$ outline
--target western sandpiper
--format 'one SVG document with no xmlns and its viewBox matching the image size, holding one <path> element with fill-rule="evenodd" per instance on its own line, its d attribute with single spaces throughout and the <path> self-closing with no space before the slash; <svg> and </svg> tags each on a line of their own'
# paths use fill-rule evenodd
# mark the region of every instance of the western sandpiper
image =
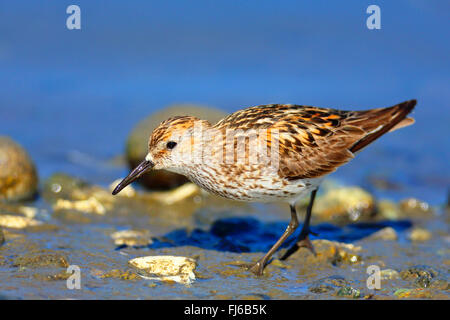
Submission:
<svg viewBox="0 0 450 320">
<path fill-rule="evenodd" d="M 290 205 L 291 220 L 283 235 L 264 256 L 249 268 L 255 275 L 262 275 L 265 265 L 285 240 L 292 234 L 299 225 L 295 206 L 298 200 L 310 194 L 310 199 L 301 231 L 296 244 L 287 251 L 282 258 L 286 258 L 299 247 L 308 247 L 314 254 L 314 249 L 309 239 L 311 211 L 318 188 L 324 177 L 354 158 L 355 154 L 385 133 L 413 124 L 415 119 L 405 117 L 413 110 L 417 100 L 410 100 L 391 107 L 359 111 L 347 111 L 325 108 L 287 104 L 274 104 L 257 106 L 238 111 L 226 117 L 215 124 L 190 116 L 173 117 L 161 123 L 152 133 L 149 140 L 149 151 L 145 159 L 125 178 L 118 184 L 112 193 L 115 195 L 149 169 L 164 169 L 184 175 L 201 187 L 217 195 L 236 200 L 266 202 L 284 201 Z"/>
</svg>

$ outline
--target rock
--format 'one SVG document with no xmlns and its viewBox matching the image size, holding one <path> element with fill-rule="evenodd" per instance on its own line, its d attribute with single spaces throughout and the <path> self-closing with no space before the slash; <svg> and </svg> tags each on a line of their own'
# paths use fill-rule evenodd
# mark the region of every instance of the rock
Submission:
<svg viewBox="0 0 450 320">
<path fill-rule="evenodd" d="M 137 274 L 130 271 L 124 271 L 117 269 L 113 269 L 107 272 L 101 272 L 98 274 L 94 275 L 100 278 L 112 278 L 124 280 L 134 280 L 140 278 Z"/>
<path fill-rule="evenodd" d="M 38 273 L 33 274 L 33 276 L 36 280 L 41 281 L 54 281 L 67 280 L 72 274 L 67 272 L 66 270 L 55 273 L 44 273 L 44 274 L 39 271 Z"/>
<path fill-rule="evenodd" d="M 430 288 L 440 290 L 449 290 L 450 288 L 449 282 L 447 280 L 443 279 L 436 279 L 432 281 L 430 285 Z"/>
<path fill-rule="evenodd" d="M 414 283 L 418 286 L 424 288 L 429 287 L 432 281 L 438 274 L 438 272 L 428 266 L 424 265 L 417 265 L 406 269 L 400 272 L 400 277 L 404 280 L 410 281 L 414 280 Z"/>
<path fill-rule="evenodd" d="M 159 112 L 150 115 L 139 123 L 130 134 L 127 141 L 126 150 L 127 158 L 130 168 L 135 168 L 145 157 L 148 152 L 148 140 L 151 133 L 161 122 L 173 116 L 188 115 L 195 116 L 199 118 L 207 120 L 214 123 L 226 116 L 224 112 L 215 108 L 188 104 L 175 105 L 170 106 Z M 169 189 L 185 183 L 188 181 L 186 177 L 164 170 L 152 170 L 141 177 L 138 182 L 151 189 Z"/>
<path fill-rule="evenodd" d="M 104 205 L 95 198 L 91 197 L 86 200 L 70 201 L 71 200 L 58 199 L 57 201 L 53 206 L 54 211 L 61 210 L 73 210 L 82 212 L 87 213 L 92 213 L 100 215 L 104 215 L 107 210 Z"/>
<path fill-rule="evenodd" d="M 34 207 L 24 206 L 20 206 L 19 208 L 18 206 L 18 211 L 24 215 L 29 218 L 35 218 L 38 214 L 39 210 L 38 209 Z"/>
<path fill-rule="evenodd" d="M 124 230 L 122 231 L 118 231 L 111 234 L 112 239 L 114 240 L 114 244 L 118 246 L 126 245 L 129 246 L 146 246 L 152 244 L 153 242 L 151 238 L 150 232 L 146 230 Z"/>
<path fill-rule="evenodd" d="M 403 214 L 409 217 L 431 217 L 434 211 L 433 210 L 431 206 L 427 203 L 414 198 L 409 198 L 401 201 L 399 205 L 400 205 L 400 208 L 403 212 Z"/>
<path fill-rule="evenodd" d="M 84 200 L 80 198 L 80 194 L 83 194 L 83 190 L 91 186 L 86 182 L 80 179 L 61 173 L 56 173 L 51 176 L 44 182 L 43 195 L 44 198 L 47 202 L 54 203 L 59 199 L 72 200 L 76 198 L 79 200 Z"/>
<path fill-rule="evenodd" d="M 27 152 L 18 144 L 8 137 L 0 136 L 0 200 L 13 201 L 17 201 L 30 199 L 36 194 L 38 183 L 38 178 L 35 166 Z"/>
<path fill-rule="evenodd" d="M 393 280 L 399 278 L 399 276 L 400 276 L 398 271 L 391 269 L 384 269 L 380 271 L 381 280 Z"/>
<path fill-rule="evenodd" d="M 342 297 L 355 298 L 359 298 L 361 295 L 359 290 L 355 289 L 349 285 L 348 281 L 346 281 L 343 277 L 334 275 L 336 276 L 331 276 L 320 279 L 316 281 L 309 287 L 309 291 L 315 293 L 319 294 L 324 293 L 329 293 L 338 296 Z"/>
<path fill-rule="evenodd" d="M 308 266 L 316 264 L 330 264 L 337 266 L 344 264 L 348 264 L 350 265 L 360 263 L 362 260 L 361 256 L 358 254 L 363 248 L 349 244 L 326 240 L 311 240 L 316 252 L 315 256 L 308 248 L 301 248 L 291 255 L 288 261 L 294 265 L 303 266 Z M 302 262 L 298 265 L 294 260 L 298 260 Z"/>
<path fill-rule="evenodd" d="M 28 267 L 32 268 L 43 267 L 62 267 L 66 268 L 69 267 L 69 263 L 67 262 L 67 258 L 65 255 L 55 251 L 49 250 L 39 250 L 41 251 L 27 253 L 22 256 L 16 258 L 13 265 L 16 267 Z"/>
<path fill-rule="evenodd" d="M 20 216 L 5 214 L 1 214 L 0 217 L 0 226 L 2 226 L 6 228 L 11 228 L 22 229 L 28 227 L 37 226 L 42 224 L 43 223 L 39 221 L 31 218 Z"/>
<path fill-rule="evenodd" d="M 192 183 L 187 183 L 172 190 L 160 192 L 154 192 L 146 196 L 146 198 L 159 202 L 166 205 L 171 205 L 182 201 L 192 197 L 200 195 L 201 189 L 196 185 Z"/>
<path fill-rule="evenodd" d="M 336 295 L 341 297 L 354 298 L 360 298 L 361 296 L 361 291 L 350 286 L 344 286 L 339 289 Z"/>
<path fill-rule="evenodd" d="M 394 241 L 398 239 L 398 237 L 396 231 L 391 227 L 386 227 L 382 229 L 377 231 L 366 238 L 368 240 L 379 240 Z"/>
<path fill-rule="evenodd" d="M 194 259 L 178 256 L 147 256 L 133 259 L 129 261 L 130 265 L 144 272 L 141 276 L 144 278 L 165 281 L 173 281 L 184 284 L 191 284 L 195 279 L 194 269 L 196 268 L 196 263 Z"/>
<path fill-rule="evenodd" d="M 423 241 L 427 241 L 431 239 L 432 235 L 428 230 L 420 228 L 415 228 L 408 234 L 408 238 L 412 241 L 422 242 Z"/>
<path fill-rule="evenodd" d="M 46 215 L 47 213 L 45 209 L 40 209 L 33 207 L 20 205 L 17 203 L 4 203 L 0 202 L 0 214 L 15 214 L 28 217 L 29 218 L 34 218 L 39 215 Z"/>
<path fill-rule="evenodd" d="M 171 190 L 155 192 L 151 192 L 139 193 L 133 188 L 130 185 L 123 189 L 118 195 L 129 198 L 135 197 L 136 199 L 154 202 L 159 203 L 165 205 L 172 205 L 190 198 L 200 195 L 202 191 L 198 186 L 192 183 L 186 183 L 182 185 Z M 109 187 L 110 191 L 114 189 L 121 180 L 119 179 L 112 183 Z"/>
<path fill-rule="evenodd" d="M 313 284 L 309 287 L 309 291 L 315 293 L 319 293 L 336 292 L 341 288 L 348 285 L 348 283 L 343 277 L 339 276 L 331 276 L 323 278 L 322 278 L 313 282 Z"/>
<path fill-rule="evenodd" d="M 358 187 L 341 187 L 343 188 L 333 189 L 328 191 L 323 195 L 318 197 L 314 205 L 313 211 L 313 215 L 321 220 L 340 222 L 345 223 L 366 220 L 374 214 L 375 210 L 375 202 L 373 196 L 366 191 Z"/>
<path fill-rule="evenodd" d="M 45 181 L 43 193 L 45 200 L 52 204 L 53 210 L 59 215 L 63 212 L 69 212 L 94 214 L 103 215 L 114 206 L 113 205 L 119 197 L 114 197 L 108 189 L 100 187 L 101 186 L 92 185 L 80 179 L 63 174 L 58 173 L 53 175 Z"/>
<path fill-rule="evenodd" d="M 381 217 L 390 220 L 395 220 L 400 218 L 401 216 L 401 211 L 398 205 L 395 203 L 391 201 L 387 200 L 380 200 L 377 205 L 377 212 L 380 216 Z"/>
</svg>

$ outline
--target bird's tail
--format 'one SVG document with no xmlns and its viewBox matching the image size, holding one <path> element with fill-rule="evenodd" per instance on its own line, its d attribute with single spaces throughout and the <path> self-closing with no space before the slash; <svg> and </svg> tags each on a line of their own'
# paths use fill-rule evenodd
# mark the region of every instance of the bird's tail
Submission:
<svg viewBox="0 0 450 320">
<path fill-rule="evenodd" d="M 355 153 L 374 141 L 385 133 L 399 129 L 410 125 L 415 122 L 413 118 L 408 118 L 406 117 L 414 108 L 416 104 L 416 100 L 410 100 L 391 107 L 375 109 L 364 111 L 359 111 L 349 120 L 349 124 L 355 125 L 369 133 L 352 145 L 350 149 L 351 152 Z"/>
</svg>

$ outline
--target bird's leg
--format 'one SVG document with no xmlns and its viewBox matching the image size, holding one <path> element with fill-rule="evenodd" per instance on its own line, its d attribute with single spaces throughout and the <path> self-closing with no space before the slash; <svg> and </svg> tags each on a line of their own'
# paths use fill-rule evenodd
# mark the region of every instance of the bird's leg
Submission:
<svg viewBox="0 0 450 320">
<path fill-rule="evenodd" d="M 301 247 L 305 247 L 309 249 L 315 256 L 316 254 L 314 248 L 309 238 L 309 234 L 318 235 L 310 231 L 310 222 L 313 204 L 315 199 L 316 194 L 318 189 L 311 192 L 310 202 L 307 208 L 306 214 L 302 228 L 299 236 L 296 243 L 290 248 L 289 248 L 281 258 L 281 260 L 286 260 L 289 256 L 295 252 Z"/>
<path fill-rule="evenodd" d="M 279 239 L 266 254 L 251 267 L 249 269 L 250 271 L 259 276 L 262 276 L 264 268 L 267 262 L 271 257 L 277 250 L 281 245 L 296 229 L 299 225 L 296 212 L 295 205 L 290 205 L 291 219 L 288 226 L 283 234 Z"/>
</svg>

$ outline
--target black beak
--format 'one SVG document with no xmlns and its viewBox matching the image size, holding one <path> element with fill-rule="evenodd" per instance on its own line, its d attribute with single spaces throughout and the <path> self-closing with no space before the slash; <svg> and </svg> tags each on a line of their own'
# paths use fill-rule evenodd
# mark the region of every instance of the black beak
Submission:
<svg viewBox="0 0 450 320">
<path fill-rule="evenodd" d="M 150 169 L 154 167 L 154 163 L 150 161 L 145 160 L 139 164 L 134 170 L 132 170 L 130 174 L 119 183 L 113 191 L 112 194 L 115 195 L 118 193 L 128 185 L 132 183 L 133 181 L 137 179 L 145 172 Z"/>
</svg>

